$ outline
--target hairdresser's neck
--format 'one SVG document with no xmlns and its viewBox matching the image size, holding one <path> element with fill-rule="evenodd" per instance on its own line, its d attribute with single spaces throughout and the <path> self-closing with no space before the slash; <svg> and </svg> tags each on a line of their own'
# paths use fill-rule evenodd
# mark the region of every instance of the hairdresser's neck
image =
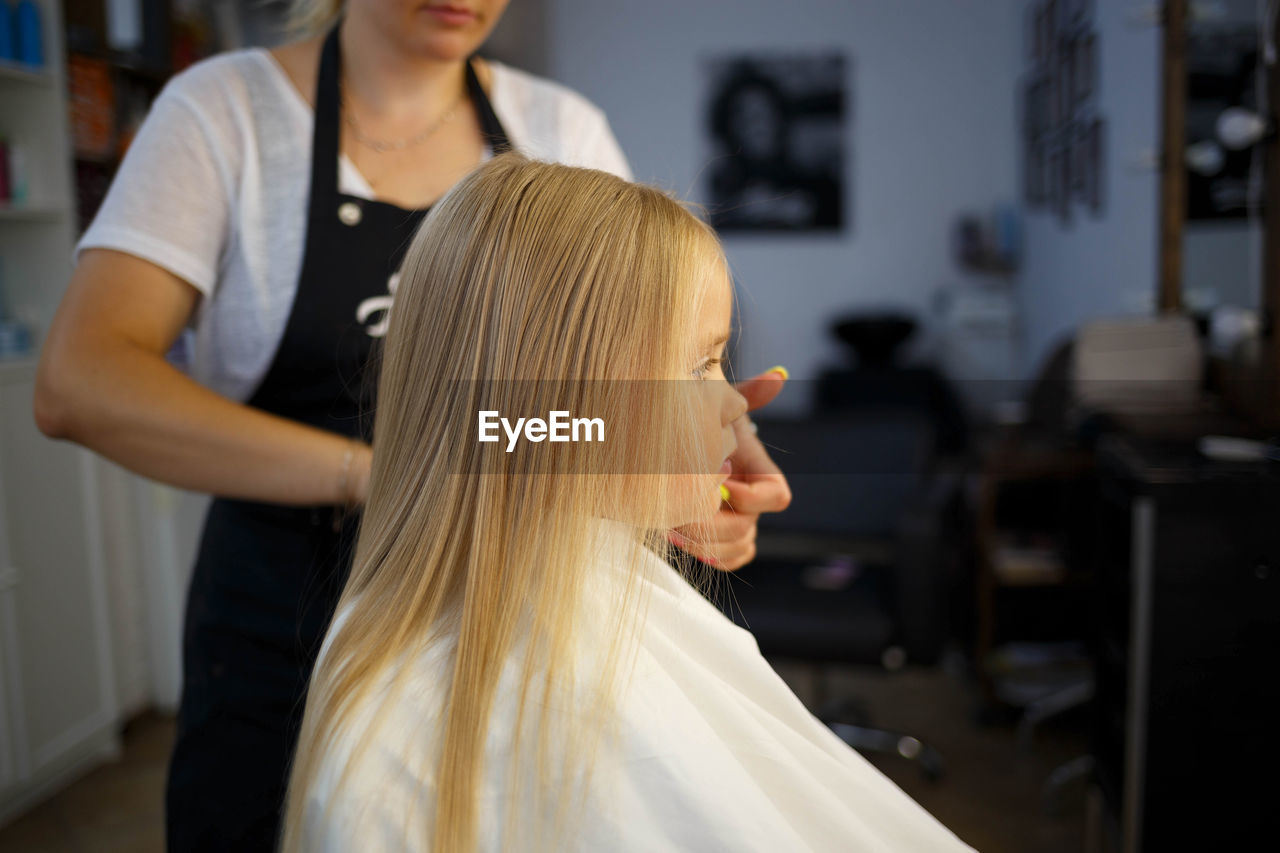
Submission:
<svg viewBox="0 0 1280 853">
<path fill-rule="evenodd" d="M 445 60 L 408 51 L 405 45 L 380 28 L 377 21 L 352 8 L 341 24 L 339 37 L 343 61 L 343 82 L 349 97 L 357 100 L 370 111 L 394 114 L 408 111 L 434 114 L 454 102 L 465 83 L 465 64 L 462 58 Z"/>
</svg>

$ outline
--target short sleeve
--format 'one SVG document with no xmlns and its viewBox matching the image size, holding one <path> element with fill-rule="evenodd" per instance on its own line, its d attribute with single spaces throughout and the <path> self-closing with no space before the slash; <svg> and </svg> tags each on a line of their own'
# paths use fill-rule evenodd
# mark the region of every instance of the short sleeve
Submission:
<svg viewBox="0 0 1280 853">
<path fill-rule="evenodd" d="M 129 253 L 162 267 L 194 286 L 206 297 L 212 295 L 218 275 L 220 260 L 231 230 L 232 193 L 234 185 L 232 161 L 239 158 L 230 128 L 218 125 L 210 108 L 200 106 L 182 90 L 181 77 L 175 78 L 157 98 L 129 148 L 98 213 L 76 247 L 76 255 L 88 248 L 107 248 Z"/>
</svg>

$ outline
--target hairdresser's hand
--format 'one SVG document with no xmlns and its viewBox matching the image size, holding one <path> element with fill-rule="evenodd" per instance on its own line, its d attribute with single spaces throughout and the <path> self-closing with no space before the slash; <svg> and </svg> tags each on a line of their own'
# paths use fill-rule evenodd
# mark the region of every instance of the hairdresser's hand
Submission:
<svg viewBox="0 0 1280 853">
<path fill-rule="evenodd" d="M 342 459 L 337 477 L 337 497 L 335 510 L 339 512 L 334 519 L 340 519 L 345 511 L 361 511 L 368 499 L 372 465 L 372 449 L 369 444 L 359 440 L 347 438 L 344 443 Z"/>
<path fill-rule="evenodd" d="M 733 423 L 738 450 L 730 457 L 733 473 L 725 484 L 730 494 L 714 517 L 706 522 L 682 527 L 673 532 L 672 542 L 706 563 L 726 571 L 736 570 L 755 558 L 758 516 L 762 513 L 783 511 L 791 502 L 791 493 L 785 478 L 756 435 L 748 417 L 744 416 Z M 787 378 L 785 370 L 776 368 L 754 378 L 737 384 L 736 389 L 747 399 L 749 411 L 758 409 L 774 399 L 780 392 Z M 697 542 L 708 543 L 706 549 L 696 546 Z"/>
<path fill-rule="evenodd" d="M 353 463 L 352 477 L 353 481 L 353 501 L 355 505 L 362 507 L 367 501 L 371 474 L 373 452 L 371 446 L 361 441 L 358 446 Z"/>
</svg>

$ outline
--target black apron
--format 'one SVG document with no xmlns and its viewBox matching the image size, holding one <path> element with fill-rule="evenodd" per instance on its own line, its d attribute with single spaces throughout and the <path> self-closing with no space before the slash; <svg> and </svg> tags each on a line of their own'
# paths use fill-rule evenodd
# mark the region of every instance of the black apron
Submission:
<svg viewBox="0 0 1280 853">
<path fill-rule="evenodd" d="M 301 722 L 307 680 L 350 566 L 358 518 L 350 514 L 335 531 L 332 507 L 297 507 L 215 498 L 208 510 L 187 600 L 183 644 L 184 679 L 176 738 L 166 788 L 166 826 L 169 851 L 270 851 L 275 849 L 291 756 Z M 284 417 L 369 441 L 377 369 L 374 345 L 383 333 L 398 270 L 412 235 L 426 213 L 339 193 L 339 51 L 336 26 L 324 43 L 318 74 L 305 250 L 296 295 L 273 362 L 248 404 Z M 467 84 L 487 141 L 495 153 L 511 146 L 468 60 Z"/>
</svg>

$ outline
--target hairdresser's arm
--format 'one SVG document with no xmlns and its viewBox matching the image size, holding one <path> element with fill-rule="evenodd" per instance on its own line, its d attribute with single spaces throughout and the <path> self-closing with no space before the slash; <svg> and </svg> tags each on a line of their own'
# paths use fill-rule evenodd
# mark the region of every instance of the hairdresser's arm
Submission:
<svg viewBox="0 0 1280 853">
<path fill-rule="evenodd" d="M 39 360 L 34 405 L 36 423 L 45 436 L 77 442 L 139 474 L 180 487 L 230 497 L 290 504 L 331 504 L 363 501 L 371 458 L 370 448 L 339 435 L 293 422 L 233 401 L 203 387 L 166 361 L 166 354 L 196 308 L 201 294 L 193 286 L 148 261 L 110 249 L 85 250 L 59 307 Z M 343 470 L 352 451 L 343 494 Z"/>
<path fill-rule="evenodd" d="M 791 502 L 791 493 L 785 477 L 751 428 L 745 416 L 734 423 L 737 450 L 731 457 L 733 474 L 725 483 L 729 491 L 729 499 L 709 522 L 678 528 L 672 541 L 701 560 L 726 571 L 736 570 L 755 558 L 757 525 L 760 513 L 783 511 Z M 771 371 L 738 384 L 737 389 L 747 400 L 750 411 L 764 406 L 779 394 L 786 380 L 780 372 Z M 694 542 L 710 542 L 708 549 L 696 548 Z"/>
</svg>

